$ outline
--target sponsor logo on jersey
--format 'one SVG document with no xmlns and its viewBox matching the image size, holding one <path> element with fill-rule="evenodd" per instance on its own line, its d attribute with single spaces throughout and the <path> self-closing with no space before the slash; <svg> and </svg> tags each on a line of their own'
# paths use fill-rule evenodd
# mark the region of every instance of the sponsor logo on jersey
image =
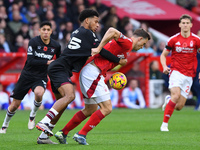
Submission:
<svg viewBox="0 0 200 150">
<path fill-rule="evenodd" d="M 42 58 L 45 58 L 51 60 L 53 56 L 51 55 L 50 55 L 43 53 L 37 53 L 35 50 L 35 56 Z"/>
<path fill-rule="evenodd" d="M 179 46 L 175 47 L 175 49 L 179 54 L 180 52 L 187 53 L 192 53 L 194 50 L 194 48 L 184 47 L 177 47 Z"/>
<path fill-rule="evenodd" d="M 174 45 L 181 45 L 179 41 Z"/>
<path fill-rule="evenodd" d="M 118 54 L 117 57 L 120 58 L 124 59 L 125 58 L 124 54 Z"/>
</svg>

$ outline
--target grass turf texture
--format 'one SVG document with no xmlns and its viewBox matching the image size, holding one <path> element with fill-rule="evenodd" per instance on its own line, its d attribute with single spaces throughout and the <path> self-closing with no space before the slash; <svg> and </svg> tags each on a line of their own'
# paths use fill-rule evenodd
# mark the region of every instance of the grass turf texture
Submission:
<svg viewBox="0 0 200 150">
<path fill-rule="evenodd" d="M 161 132 L 160 127 L 163 117 L 163 112 L 159 109 L 146 109 L 142 110 L 120 109 L 114 109 L 110 115 L 103 119 L 101 123 L 89 133 L 88 132 L 87 141 L 90 145 L 88 146 L 80 145 L 73 140 L 72 138 L 75 133 L 80 130 L 83 125 L 85 121 L 76 128 L 69 133 L 70 138 L 67 138 L 69 145 L 61 145 L 63 144 L 55 145 L 39 145 L 35 142 L 40 133 L 35 127 L 33 130 L 28 130 L 27 125 L 30 111 L 18 111 L 12 119 L 6 134 L 0 134 L 0 150 L 15 150 L 19 149 L 38 150 L 49 150 L 53 149 L 64 150 L 81 150 L 125 150 L 192 150 L 196 150 L 200 149 L 200 112 L 194 110 L 190 107 L 186 107 L 180 111 L 175 111 L 169 123 L 169 132 Z M 69 120 L 78 110 L 66 110 L 60 120 L 57 124 L 53 131 L 55 133 L 59 130 L 63 128 L 64 126 Z M 37 114 L 36 119 L 36 123 L 44 117 L 48 110 L 40 110 Z M 7 111 L 0 111 L 0 125 L 2 125 L 6 112 Z M 56 137 L 51 137 L 52 141 L 57 142 Z"/>
</svg>

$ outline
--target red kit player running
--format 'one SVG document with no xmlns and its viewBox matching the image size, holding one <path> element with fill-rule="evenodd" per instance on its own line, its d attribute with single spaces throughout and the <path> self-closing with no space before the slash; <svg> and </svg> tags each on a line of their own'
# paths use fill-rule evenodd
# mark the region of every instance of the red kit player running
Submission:
<svg viewBox="0 0 200 150">
<path fill-rule="evenodd" d="M 160 129 L 162 131 L 169 131 L 168 128 L 168 122 L 170 118 L 173 113 L 174 109 L 179 110 L 180 110 L 184 107 L 186 100 L 187 97 L 190 91 L 193 80 L 192 78 L 196 76 L 197 60 L 197 49 L 200 48 L 200 38 L 196 35 L 192 33 L 191 34 L 192 21 L 192 17 L 186 14 L 180 17 L 180 21 L 179 26 L 181 30 L 181 32 L 171 37 L 168 41 L 166 47 L 163 51 L 160 58 L 164 73 L 167 74 L 169 73 L 169 87 L 171 95 L 172 96 L 166 96 L 165 101 L 163 105 L 164 115 L 163 122 Z M 171 52 L 171 67 L 169 68 L 166 64 L 166 59 L 167 55 Z"/>
</svg>

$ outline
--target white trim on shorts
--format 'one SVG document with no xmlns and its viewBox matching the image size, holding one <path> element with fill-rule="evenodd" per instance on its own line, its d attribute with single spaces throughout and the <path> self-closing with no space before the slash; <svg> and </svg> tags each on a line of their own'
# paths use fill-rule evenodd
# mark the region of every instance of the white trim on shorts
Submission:
<svg viewBox="0 0 200 150">
<path fill-rule="evenodd" d="M 181 95 L 185 97 L 186 98 L 188 97 L 193 81 L 192 77 L 186 76 L 178 71 L 175 70 L 174 69 L 169 77 L 169 86 L 168 88 L 170 89 L 174 87 L 180 87 L 181 91 Z"/>
<path fill-rule="evenodd" d="M 110 100 L 110 93 L 108 87 L 105 83 L 105 79 L 103 75 L 101 75 L 101 73 L 100 69 L 93 65 L 89 63 L 85 66 L 84 66 L 80 73 L 80 74 L 79 78 L 81 91 L 85 98 L 84 97 L 85 104 L 97 104 L 104 101 Z M 94 82 L 96 79 L 97 86 L 94 86 L 95 85 Z M 90 95 L 88 95 L 88 92 L 91 91 L 93 92 L 90 92 Z M 90 87 L 92 87 L 93 85 L 93 88 Z"/>
</svg>

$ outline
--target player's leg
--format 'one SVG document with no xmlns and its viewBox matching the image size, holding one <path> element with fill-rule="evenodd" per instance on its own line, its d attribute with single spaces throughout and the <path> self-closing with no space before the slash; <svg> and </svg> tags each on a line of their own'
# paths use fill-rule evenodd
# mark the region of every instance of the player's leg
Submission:
<svg viewBox="0 0 200 150">
<path fill-rule="evenodd" d="M 43 131 L 50 136 L 54 135 L 53 134 L 52 130 L 51 132 L 47 125 L 48 124 L 50 123 L 52 119 L 56 116 L 62 111 L 67 108 L 68 104 L 72 102 L 74 100 L 75 96 L 74 89 L 73 90 L 73 85 L 68 83 L 69 84 L 65 84 L 58 88 L 59 93 L 63 96 L 63 97 L 56 101 L 52 107 L 43 119 L 36 125 L 37 129 Z"/>
<path fill-rule="evenodd" d="M 44 87 L 42 86 L 36 86 L 34 90 L 33 89 L 35 97 L 34 104 L 30 113 L 30 115 L 28 125 L 28 129 L 32 130 L 35 126 L 35 119 L 36 113 L 41 105 L 42 103 L 42 98 L 45 91 Z"/>
<path fill-rule="evenodd" d="M 58 144 L 50 140 L 49 136 L 43 132 L 42 132 L 38 138 L 37 139 L 37 143 L 40 144 Z M 59 119 L 64 111 L 64 110 L 62 111 L 54 118 L 52 120 L 48 125 L 51 131 L 52 131 L 56 124 Z M 60 99 L 62 96 L 58 91 L 55 93 L 54 93 L 56 100 Z M 53 88 L 53 85 L 50 86 Z"/>
<path fill-rule="evenodd" d="M 98 106 L 97 104 L 85 104 L 85 108 L 84 109 L 77 112 L 72 118 L 65 126 L 64 128 L 56 133 L 55 136 L 60 143 L 62 144 L 66 144 L 66 138 L 69 132 L 70 131 L 76 127 L 83 121 L 88 117 L 94 112 L 97 110 Z"/>
<path fill-rule="evenodd" d="M 9 123 L 11 119 L 14 115 L 16 111 L 20 105 L 21 104 L 21 100 L 13 99 L 13 100 L 7 110 L 7 111 L 4 121 L 2 125 L 2 128 L 0 129 L 0 133 L 6 133 L 7 129 L 9 125 Z"/>
<path fill-rule="evenodd" d="M 74 140 L 78 142 L 80 144 L 84 145 L 88 145 L 88 143 L 86 141 L 86 136 L 88 133 L 90 131 L 98 125 L 105 116 L 109 115 L 112 111 L 112 105 L 111 100 L 106 100 L 108 101 L 104 101 L 97 104 L 100 106 L 100 109 L 95 111 L 91 116 L 89 119 L 80 131 L 75 134 L 73 138 L 74 138 Z M 107 96 L 109 97 L 108 94 Z"/>
</svg>

